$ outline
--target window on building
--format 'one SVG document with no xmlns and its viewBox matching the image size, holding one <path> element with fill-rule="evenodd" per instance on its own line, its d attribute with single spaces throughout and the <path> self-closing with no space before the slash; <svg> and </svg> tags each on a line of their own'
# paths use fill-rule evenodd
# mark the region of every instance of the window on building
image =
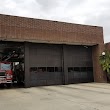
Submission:
<svg viewBox="0 0 110 110">
<path fill-rule="evenodd" d="M 68 67 L 68 72 L 73 72 L 74 70 L 74 68 L 72 67 Z"/>
<path fill-rule="evenodd" d="M 55 67 L 55 72 L 62 72 L 62 67 Z"/>
<path fill-rule="evenodd" d="M 86 67 L 82 67 L 80 68 L 81 72 L 86 72 L 87 70 L 87 68 Z"/>
<path fill-rule="evenodd" d="M 54 72 L 54 67 L 47 67 L 47 72 Z"/>
<path fill-rule="evenodd" d="M 30 72 L 36 72 L 37 71 L 37 67 L 31 67 L 30 70 Z"/>
<path fill-rule="evenodd" d="M 79 72 L 80 72 L 80 67 L 74 67 L 74 71 Z"/>
<path fill-rule="evenodd" d="M 38 67 L 38 72 L 46 72 L 46 67 Z"/>
</svg>

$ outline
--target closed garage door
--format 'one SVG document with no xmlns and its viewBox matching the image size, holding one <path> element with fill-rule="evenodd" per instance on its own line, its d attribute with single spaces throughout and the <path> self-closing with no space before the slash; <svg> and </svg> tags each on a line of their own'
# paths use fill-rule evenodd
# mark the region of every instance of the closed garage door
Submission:
<svg viewBox="0 0 110 110">
<path fill-rule="evenodd" d="M 65 62 L 68 74 L 68 83 L 76 83 L 87 82 L 91 82 L 95 81 L 93 79 L 93 73 L 92 58 L 92 47 L 88 46 L 89 47 L 85 46 L 65 46 L 64 50 Z"/>
<path fill-rule="evenodd" d="M 31 86 L 36 86 L 47 85 L 62 84 L 63 77 L 62 70 L 62 50 L 60 46 L 58 45 L 53 45 L 47 44 L 49 45 L 43 44 L 31 44 L 30 47 L 30 73 Z"/>
</svg>

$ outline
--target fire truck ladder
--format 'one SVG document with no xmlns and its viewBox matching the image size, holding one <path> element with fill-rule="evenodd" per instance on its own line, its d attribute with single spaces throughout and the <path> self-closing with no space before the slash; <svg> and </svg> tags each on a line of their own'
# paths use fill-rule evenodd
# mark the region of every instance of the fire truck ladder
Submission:
<svg viewBox="0 0 110 110">
<path fill-rule="evenodd" d="M 10 52 L 9 55 L 5 56 L 4 55 L 3 60 L 6 56 L 6 59 L 3 61 L 6 61 L 10 59 L 10 58 L 14 56 L 15 52 L 14 50 L 11 54 Z"/>
</svg>

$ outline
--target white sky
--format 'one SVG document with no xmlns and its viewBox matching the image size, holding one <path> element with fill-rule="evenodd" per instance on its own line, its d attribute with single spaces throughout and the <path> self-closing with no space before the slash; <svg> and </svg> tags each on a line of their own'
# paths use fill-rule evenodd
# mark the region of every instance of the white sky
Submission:
<svg viewBox="0 0 110 110">
<path fill-rule="evenodd" d="M 110 24 L 109 26 L 110 20 L 110 13 L 109 15 L 110 7 L 110 0 L 0 0 L 0 13 L 3 14 L 14 15 L 19 16 L 30 17 L 35 18 L 52 20 L 59 21 L 75 23 L 82 24 L 91 25 L 102 26 L 104 30 L 104 39 L 105 43 L 108 42 L 110 42 L 110 36 L 109 38 L 110 33 L 109 28 L 110 30 Z"/>
</svg>

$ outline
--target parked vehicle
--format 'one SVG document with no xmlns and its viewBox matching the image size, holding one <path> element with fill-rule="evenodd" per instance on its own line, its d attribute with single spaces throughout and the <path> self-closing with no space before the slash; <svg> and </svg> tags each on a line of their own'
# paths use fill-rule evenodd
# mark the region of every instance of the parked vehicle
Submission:
<svg viewBox="0 0 110 110">
<path fill-rule="evenodd" d="M 12 83 L 13 77 L 13 72 L 11 68 L 11 62 L 0 62 L 0 84 L 3 85 L 7 85 L 5 86 L 10 87 Z"/>
</svg>

